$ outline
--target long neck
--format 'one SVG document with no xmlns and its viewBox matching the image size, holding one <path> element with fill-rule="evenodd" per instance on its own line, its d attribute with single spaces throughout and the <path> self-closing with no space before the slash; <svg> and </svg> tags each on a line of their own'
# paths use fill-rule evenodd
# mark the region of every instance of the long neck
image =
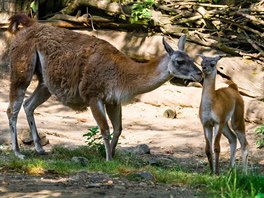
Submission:
<svg viewBox="0 0 264 198">
<path fill-rule="evenodd" d="M 201 101 L 201 105 L 205 108 L 210 108 L 213 102 L 213 100 L 215 97 L 215 88 L 216 72 L 213 72 L 213 73 L 209 75 L 205 75 L 204 81 L 203 84 L 202 97 Z"/>
<path fill-rule="evenodd" d="M 134 95 L 145 93 L 153 90 L 160 86 L 167 81 L 173 77 L 169 74 L 168 69 L 168 64 L 170 59 L 168 55 L 164 55 L 162 56 L 157 58 L 146 63 L 135 63 L 131 65 L 126 67 L 127 69 L 126 71 L 128 76 L 127 77 L 124 84 L 124 89 L 133 92 L 133 96 Z"/>
</svg>

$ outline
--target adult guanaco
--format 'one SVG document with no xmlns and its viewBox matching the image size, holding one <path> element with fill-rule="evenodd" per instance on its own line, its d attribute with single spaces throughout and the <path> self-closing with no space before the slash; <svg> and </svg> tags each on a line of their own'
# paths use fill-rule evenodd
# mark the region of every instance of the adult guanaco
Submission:
<svg viewBox="0 0 264 198">
<path fill-rule="evenodd" d="M 111 160 L 115 152 L 115 148 L 122 130 L 121 103 L 131 100 L 136 95 L 148 92 L 158 87 L 175 76 L 181 78 L 191 79 L 199 82 L 202 78 L 202 72 L 194 63 L 192 59 L 184 51 L 184 47 L 186 40 L 185 34 L 179 40 L 178 46 L 179 50 L 173 50 L 169 44 L 163 39 L 163 44 L 167 53 L 146 63 L 138 63 L 132 60 L 106 41 L 92 36 L 86 35 L 69 30 L 39 23 L 31 19 L 24 15 L 14 15 L 10 20 L 9 30 L 16 33 L 10 48 L 10 81 L 9 104 L 7 111 L 12 139 L 12 145 L 15 155 L 23 159 L 25 156 L 20 152 L 17 140 L 17 117 L 20 109 L 23 104 L 34 142 L 36 151 L 40 154 L 45 153 L 41 145 L 36 126 L 34 116 L 34 110 L 48 99 L 51 95 L 55 95 L 63 104 L 68 106 L 75 110 L 83 110 L 89 107 L 100 129 L 104 142 L 106 153 L 106 160 Z M 32 79 L 33 75 L 36 75 L 39 83 L 33 93 L 23 102 L 26 90 Z M 113 127 L 113 138 L 110 143 L 110 131 L 106 114 L 108 115 Z M 17 30 L 19 23 L 23 26 L 23 30 Z"/>
</svg>

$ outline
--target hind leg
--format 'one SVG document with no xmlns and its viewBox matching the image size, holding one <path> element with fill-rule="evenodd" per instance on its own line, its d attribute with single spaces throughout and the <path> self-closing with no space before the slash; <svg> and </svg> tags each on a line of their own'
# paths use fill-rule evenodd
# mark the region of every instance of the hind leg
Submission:
<svg viewBox="0 0 264 198">
<path fill-rule="evenodd" d="M 241 146 L 242 160 L 243 169 L 244 173 L 247 173 L 248 154 L 248 144 L 245 133 L 245 128 L 244 124 L 240 124 L 242 125 L 238 126 L 235 128 L 234 129 L 236 133 Z"/>
<path fill-rule="evenodd" d="M 248 153 L 248 143 L 246 138 L 245 129 L 244 113 L 244 110 L 242 102 L 244 101 L 241 101 L 241 104 L 237 106 L 236 107 L 234 114 L 232 117 L 231 121 L 233 130 L 235 131 L 241 146 L 242 159 L 243 171 L 247 174 Z"/>
<path fill-rule="evenodd" d="M 51 95 L 49 91 L 45 85 L 40 81 L 37 87 L 29 98 L 25 101 L 24 105 L 24 109 L 27 117 L 28 124 L 29 124 L 36 151 L 40 154 L 45 154 L 45 152 L 41 145 L 39 136 L 37 130 L 34 117 L 34 110 L 40 105 L 46 101 Z"/>
<path fill-rule="evenodd" d="M 9 122 L 10 131 L 11 131 L 12 148 L 16 156 L 21 159 L 24 159 L 25 157 L 20 151 L 17 139 L 17 126 L 16 128 L 17 122 L 17 118 L 22 105 L 25 94 L 26 87 L 30 84 L 28 83 L 23 86 L 19 87 L 15 84 L 13 83 L 12 82 L 10 86 L 9 101 L 9 105 L 7 110 L 7 114 Z"/>
<path fill-rule="evenodd" d="M 242 161 L 243 166 L 243 170 L 246 174 L 247 172 L 248 156 L 248 143 L 245 136 L 245 133 L 242 133 L 238 132 L 237 134 L 239 141 L 241 145 Z"/>
<path fill-rule="evenodd" d="M 30 83 L 35 72 L 37 61 L 37 55 L 34 51 L 34 48 L 28 47 L 26 48 L 22 45 L 17 45 L 13 48 L 10 48 L 10 80 L 9 101 L 9 105 L 7 110 L 7 114 L 11 133 L 12 143 L 12 147 L 16 156 L 24 160 L 25 156 L 21 154 L 19 148 L 17 140 L 17 118 L 23 102 L 25 95 L 26 90 Z"/>
<path fill-rule="evenodd" d="M 237 139 L 236 135 L 232 132 L 228 125 L 228 123 L 226 123 L 223 129 L 223 132 L 224 136 L 228 139 L 230 146 L 230 167 L 234 167 L 235 163 L 236 150 L 237 144 Z"/>
</svg>

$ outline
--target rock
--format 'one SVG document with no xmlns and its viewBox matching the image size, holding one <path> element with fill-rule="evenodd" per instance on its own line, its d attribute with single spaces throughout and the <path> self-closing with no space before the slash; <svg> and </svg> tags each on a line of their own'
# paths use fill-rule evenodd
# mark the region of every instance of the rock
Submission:
<svg viewBox="0 0 264 198">
<path fill-rule="evenodd" d="M 148 145 L 144 144 L 139 144 L 141 145 L 136 146 L 133 151 L 134 154 L 140 154 L 138 155 L 143 154 L 150 154 L 150 149 Z"/>
<path fill-rule="evenodd" d="M 160 166 L 161 164 L 160 160 L 158 158 L 154 158 L 154 159 L 149 160 L 149 165 L 154 166 Z"/>
<path fill-rule="evenodd" d="M 263 102 L 256 100 L 253 100 L 249 101 L 245 108 L 246 110 L 246 115 L 245 119 L 250 122 L 254 122 L 260 124 L 262 124 L 264 121 L 264 102 Z"/>
<path fill-rule="evenodd" d="M 126 188 L 126 186 L 124 185 L 115 185 L 114 188 L 118 190 L 125 190 Z"/>
<path fill-rule="evenodd" d="M 89 162 L 89 160 L 87 158 L 83 157 L 72 157 L 71 161 L 74 163 L 79 164 L 82 166 L 87 166 Z"/>
<path fill-rule="evenodd" d="M 49 144 L 49 138 L 48 140 L 46 136 L 42 138 L 41 139 L 41 145 L 44 146 L 48 144 Z"/>
<path fill-rule="evenodd" d="M 218 71 L 228 77 L 234 82 L 238 85 L 239 89 L 240 92 L 244 94 L 255 98 L 256 97 L 263 97 L 264 89 L 264 79 L 263 64 L 258 63 L 254 61 L 245 59 L 238 57 L 223 57 L 219 62 L 217 66 L 218 67 Z"/>
<path fill-rule="evenodd" d="M 199 82 L 191 82 L 186 86 L 189 87 L 193 87 L 202 88 L 202 84 Z"/>
<path fill-rule="evenodd" d="M 102 187 L 102 184 L 98 183 L 94 183 L 86 185 L 87 188 L 98 188 Z"/>
<path fill-rule="evenodd" d="M 141 180 L 150 181 L 154 179 L 154 176 L 149 172 L 141 172 L 137 173 L 133 173 L 129 175 L 129 179 L 130 178 L 134 180 L 140 181 Z"/>
<path fill-rule="evenodd" d="M 141 144 L 135 147 L 134 148 L 133 150 L 132 148 L 132 153 L 135 154 L 140 154 L 138 155 L 146 154 L 150 154 L 150 149 L 148 145 L 144 144 Z"/>
<path fill-rule="evenodd" d="M 22 132 L 23 133 L 19 134 L 19 137 L 23 143 L 29 145 L 33 144 L 33 141 L 32 136 L 30 132 L 31 131 L 26 130 L 22 130 Z"/>
<path fill-rule="evenodd" d="M 147 162 L 149 162 L 149 165 L 154 166 L 169 167 L 175 166 L 174 165 L 174 164 L 173 160 L 167 157 L 156 157 L 152 159 L 151 159 Z"/>
<path fill-rule="evenodd" d="M 148 145 L 144 144 L 139 144 L 141 145 L 138 145 L 134 147 L 126 147 L 120 148 L 120 150 L 126 153 L 131 154 L 141 155 L 144 154 L 150 154 L 150 149 Z"/>
<path fill-rule="evenodd" d="M 33 142 L 32 135 L 30 131 L 28 130 L 22 130 L 20 134 L 19 135 L 19 139 L 22 143 L 28 145 L 32 145 L 32 147 L 34 143 Z M 47 138 L 45 133 L 41 132 L 39 132 L 40 142 L 41 140 L 41 145 L 44 146 L 48 144 L 49 144 L 49 140 Z"/>
<path fill-rule="evenodd" d="M 173 119 L 176 118 L 176 114 L 177 115 L 175 110 L 169 109 L 168 109 L 164 111 L 163 115 L 165 118 L 169 118 Z"/>
</svg>

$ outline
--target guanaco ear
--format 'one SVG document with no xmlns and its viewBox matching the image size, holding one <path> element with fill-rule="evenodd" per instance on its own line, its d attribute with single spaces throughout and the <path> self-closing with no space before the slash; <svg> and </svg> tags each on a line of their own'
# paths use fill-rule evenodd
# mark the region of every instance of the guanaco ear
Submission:
<svg viewBox="0 0 264 198">
<path fill-rule="evenodd" d="M 164 36 L 162 40 L 162 41 L 165 49 L 167 53 L 171 56 L 172 55 L 174 51 L 172 47 L 166 42 Z"/>
<path fill-rule="evenodd" d="M 185 34 L 183 35 L 179 38 L 178 45 L 178 49 L 182 51 L 184 51 L 186 41 L 187 37 Z"/>
</svg>

